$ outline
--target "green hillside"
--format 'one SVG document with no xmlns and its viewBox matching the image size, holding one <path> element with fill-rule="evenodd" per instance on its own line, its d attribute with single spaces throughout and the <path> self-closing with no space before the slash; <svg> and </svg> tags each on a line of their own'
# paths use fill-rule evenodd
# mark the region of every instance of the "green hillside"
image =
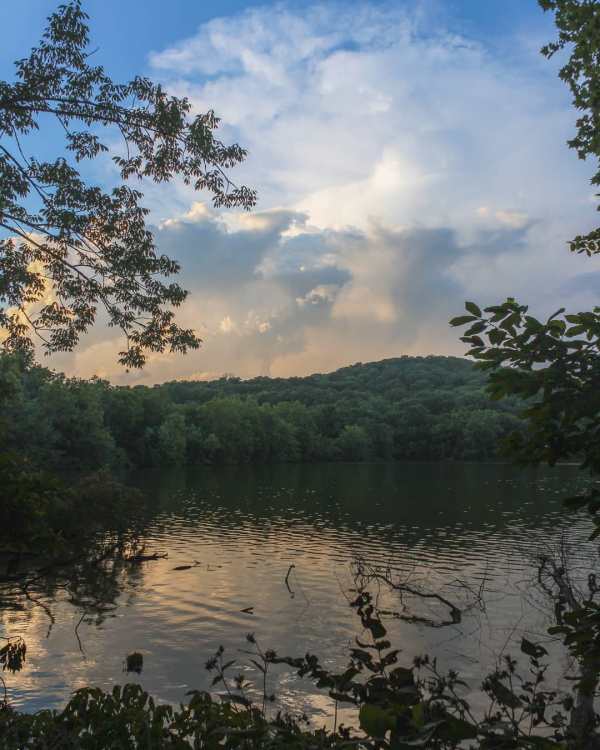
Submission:
<svg viewBox="0 0 600 750">
<path fill-rule="evenodd" d="M 519 427 L 516 402 L 491 402 L 485 391 L 485 378 L 467 359 L 431 356 L 397 358 L 346 367 L 332 373 L 290 378 L 256 378 L 248 380 L 227 377 L 212 381 L 169 382 L 158 386 L 117 387 L 100 380 L 87 381 L 68 379 L 37 366 L 25 366 L 14 356 L 1 359 L 3 381 L 11 382 L 12 394 L 5 407 L 8 425 L 5 438 L 11 447 L 29 454 L 37 462 L 53 468 L 94 468 L 103 465 L 137 467 L 213 463 L 238 463 L 282 461 L 442 459 L 487 459 L 495 457 L 498 438 Z"/>
</svg>

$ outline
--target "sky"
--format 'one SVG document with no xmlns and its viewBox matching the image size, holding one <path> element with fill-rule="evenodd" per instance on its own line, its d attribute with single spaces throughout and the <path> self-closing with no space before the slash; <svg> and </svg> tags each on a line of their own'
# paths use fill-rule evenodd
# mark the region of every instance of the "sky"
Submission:
<svg viewBox="0 0 600 750">
<path fill-rule="evenodd" d="M 222 119 L 221 138 L 247 147 L 248 159 L 231 177 L 258 190 L 259 204 L 250 214 L 212 209 L 209 197 L 176 182 L 168 186 L 142 185 L 159 250 L 181 261 L 180 283 L 191 292 L 179 315 L 180 323 L 195 328 L 204 340 L 200 350 L 186 355 L 152 354 L 144 371 L 126 373 L 116 360 L 123 343 L 118 332 L 99 323 L 72 353 L 52 357 L 43 363 L 79 377 L 98 375 L 117 383 L 152 383 L 185 378 L 208 379 L 226 374 L 288 376 L 333 370 L 344 365 L 404 355 L 462 354 L 465 348 L 446 321 L 462 311 L 465 298 L 488 306 L 513 295 L 543 317 L 562 305 L 574 311 L 596 305 L 600 276 L 596 261 L 569 254 L 567 240 L 596 226 L 594 191 L 589 182 L 594 165 L 579 161 L 565 144 L 574 131 L 576 117 L 567 88 L 556 78 L 560 60 L 545 61 L 538 49 L 554 35 L 552 19 L 531 0 L 396 0 L 392 2 L 198 2 L 187 0 L 87 0 L 95 59 L 119 80 L 142 73 L 162 82 L 170 92 L 188 96 L 197 112 L 213 108 Z M 34 45 L 55 3 L 44 0 L 2 0 L 0 26 L 4 31 L 0 62 L 0 79 L 12 77 L 12 62 Z M 97 165 L 94 177 L 107 187 L 117 178 L 108 160 Z"/>
</svg>

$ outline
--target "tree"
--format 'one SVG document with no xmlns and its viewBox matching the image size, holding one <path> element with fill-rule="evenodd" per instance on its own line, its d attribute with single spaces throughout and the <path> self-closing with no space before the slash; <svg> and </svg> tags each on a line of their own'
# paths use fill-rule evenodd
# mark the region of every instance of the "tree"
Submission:
<svg viewBox="0 0 600 750">
<path fill-rule="evenodd" d="M 600 307 L 568 315 L 562 307 L 543 322 L 529 314 L 529 308 L 510 297 L 504 303 L 481 308 L 471 301 L 465 304 L 467 313 L 450 320 L 452 326 L 469 325 L 461 339 L 470 346 L 468 354 L 480 362 L 479 367 L 490 372 L 488 389 L 494 399 L 512 396 L 524 401 L 527 430 L 510 436 L 505 446 L 506 450 L 520 462 L 556 464 L 559 460 L 578 459 L 583 468 L 600 475 Z M 548 57 L 570 44 L 570 57 L 558 74 L 572 88 L 574 105 L 583 113 L 577 121 L 577 134 L 568 144 L 584 159 L 590 157 L 600 158 L 600 6 L 596 0 L 539 0 L 542 9 L 554 12 L 559 35 L 557 41 L 545 46 L 541 52 Z M 577 236 L 570 244 L 572 250 L 592 255 L 600 252 L 600 229 L 587 235 Z M 591 183 L 600 185 L 600 163 Z M 595 513 L 600 509 L 593 505 L 589 508 Z"/>
<path fill-rule="evenodd" d="M 174 411 L 168 415 L 160 427 L 158 433 L 158 444 L 161 461 L 161 464 L 174 465 L 180 465 L 185 462 L 187 445 L 185 420 L 184 415 L 177 411 Z"/>
<path fill-rule="evenodd" d="M 576 123 L 577 131 L 576 136 L 568 142 L 569 147 L 575 149 L 580 159 L 600 156 L 600 108 L 598 104 L 600 97 L 600 52 L 599 48 L 600 6 L 596 0 L 539 0 L 539 4 L 544 11 L 554 11 L 556 25 L 559 33 L 557 40 L 546 45 L 540 51 L 548 58 L 567 47 L 571 50 L 567 63 L 560 68 L 559 77 L 568 85 L 573 96 L 573 105 L 581 114 Z M 576 236 L 570 243 L 571 250 L 578 253 L 584 253 L 589 256 L 600 253 L 600 227 L 587 234 Z M 600 163 L 590 183 L 595 186 L 600 186 Z"/>
<path fill-rule="evenodd" d="M 0 230 L 0 329 L 4 329 L 2 345 L 6 350 L 31 349 L 36 336 L 47 353 L 71 350 L 104 309 L 109 325 L 121 328 L 127 340 L 118 360 L 127 367 L 143 367 L 148 352 L 174 351 L 183 353 L 200 345 L 195 333 L 176 324 L 173 310 L 186 299 L 186 291 L 169 279 L 180 270 L 177 262 L 158 252 L 146 223 L 147 210 L 141 205 L 142 193 L 126 183 L 129 178 L 148 178 L 161 184 L 177 176 L 197 190 L 207 189 L 215 206 L 251 208 L 256 202 L 254 190 L 232 184 L 226 172 L 245 158 L 247 152 L 237 144 L 225 145 L 214 136 L 220 121 L 212 111 L 194 116 L 188 99 L 169 96 L 161 86 L 141 76 L 123 84 L 113 82 L 101 66 L 91 65 L 87 21 L 80 0 L 71 0 L 51 15 L 41 42 L 28 57 L 17 62 L 15 83 L 0 82 Z M 116 133 L 122 138 L 123 152 L 112 157 L 122 180 L 110 193 L 85 181 L 77 165 L 109 151 L 107 137 Z M 27 137 L 36 131 L 51 132 L 51 128 L 61 128 L 71 161 L 62 156 L 46 162 L 27 154 Z"/>
<path fill-rule="evenodd" d="M 205 459 L 208 463 L 212 463 L 218 460 L 222 451 L 222 446 L 218 436 L 211 432 L 206 439 L 203 446 Z"/>
<path fill-rule="evenodd" d="M 368 456 L 370 449 L 370 444 L 368 435 L 366 431 L 363 427 L 356 425 L 345 425 L 336 441 L 344 460 L 357 461 L 363 460 Z"/>
<path fill-rule="evenodd" d="M 600 308 L 568 315 L 562 307 L 543 322 L 529 314 L 528 306 L 510 298 L 503 303 L 482 308 L 472 302 L 465 303 L 467 313 L 450 321 L 453 326 L 470 325 L 461 339 L 471 347 L 468 354 L 480 362 L 481 367 L 490 372 L 489 391 L 495 400 L 514 395 L 523 400 L 526 431 L 513 434 L 506 442 L 505 448 L 517 461 L 527 464 L 547 463 L 553 465 L 562 460 L 574 460 L 596 477 L 600 474 Z M 576 136 L 568 142 L 581 159 L 600 158 L 600 3 L 596 0 L 538 0 L 542 9 L 554 12 L 559 39 L 543 47 L 542 52 L 548 58 L 567 47 L 570 56 L 558 75 L 571 89 L 574 105 L 580 112 Z M 595 575 L 591 574 L 581 594 L 577 595 L 563 566 L 545 562 L 537 575 L 541 583 L 544 574 L 552 583 L 545 588 L 555 596 L 557 626 L 549 632 L 563 635 L 565 644 L 579 663 L 580 672 L 571 717 L 571 747 L 597 747 L 597 718 L 594 712 L 594 699 L 600 684 L 600 604 L 595 598 L 598 592 Z M 569 501 L 570 507 L 587 507 L 595 527 L 592 538 L 600 536 L 600 491 L 592 489 L 589 493 Z M 600 253 L 600 228 L 585 235 L 579 235 L 570 242 L 570 250 L 590 256 Z M 592 184 L 600 186 L 600 167 L 591 179 Z"/>
</svg>

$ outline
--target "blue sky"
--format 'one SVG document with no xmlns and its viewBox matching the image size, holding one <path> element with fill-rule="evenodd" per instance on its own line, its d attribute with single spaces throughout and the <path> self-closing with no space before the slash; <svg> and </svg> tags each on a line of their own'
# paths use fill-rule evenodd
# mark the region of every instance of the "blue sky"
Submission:
<svg viewBox="0 0 600 750">
<path fill-rule="evenodd" d="M 168 4 L 161 0 L 88 0 L 85 4 L 90 20 L 93 36 L 101 46 L 104 65 L 116 74 L 127 76 L 137 72 L 146 65 L 148 52 L 174 44 L 202 24 L 216 17 L 233 16 L 249 8 L 263 7 L 269 3 L 222 0 L 213 3 L 203 0 L 171 0 Z M 538 30 L 545 33 L 552 28 L 549 17 L 544 18 L 535 0 L 440 0 L 435 6 L 435 13 L 442 17 L 458 32 L 476 36 L 489 42 L 508 39 L 519 29 L 525 31 Z M 1 54 L 2 73 L 5 77 L 10 70 L 10 62 L 23 55 L 23 49 L 35 44 L 45 19 L 57 6 L 56 0 L 5 0 L 0 6 L 0 26 L 9 32 L 4 36 Z M 378 2 L 381 7 L 399 6 L 413 7 L 419 3 L 401 1 L 396 3 Z M 300 13 L 310 3 L 298 2 L 286 4 Z"/>
<path fill-rule="evenodd" d="M 213 211 L 206 197 L 180 184 L 144 187 L 159 247 L 182 262 L 181 282 L 192 292 L 180 316 L 204 335 L 203 349 L 187 357 L 154 356 L 143 373 L 126 375 L 117 367 L 115 354 L 122 344 L 115 332 L 99 325 L 74 353 L 54 358 L 52 365 L 79 375 L 99 374 L 118 382 L 154 382 L 177 377 L 210 378 L 230 371 L 242 376 L 302 374 L 400 354 L 461 353 L 463 347 L 446 323 L 468 297 L 489 305 L 514 294 L 540 313 L 553 312 L 558 300 L 573 309 L 595 304 L 599 281 L 594 261 L 569 256 L 565 241 L 595 224 L 594 199 L 589 180 L 593 165 L 582 164 L 565 145 L 576 121 L 566 88 L 556 77 L 558 61 L 544 61 L 538 48 L 553 36 L 552 17 L 542 13 L 534 0 L 435 0 L 346 3 L 261 3 L 136 0 L 90 0 L 84 4 L 90 15 L 95 56 L 117 79 L 145 73 L 191 99 L 197 112 L 213 107 L 223 119 L 222 137 L 248 146 L 249 158 L 234 176 L 259 190 L 259 205 L 251 215 Z M 0 23 L 5 32 L 0 58 L 0 77 L 11 78 L 11 61 L 34 44 L 54 3 L 44 0 L 5 1 L 0 7 Z M 108 186 L 117 178 L 108 160 L 95 166 L 93 178 Z M 43 149 L 61 148 L 49 132 Z"/>
</svg>

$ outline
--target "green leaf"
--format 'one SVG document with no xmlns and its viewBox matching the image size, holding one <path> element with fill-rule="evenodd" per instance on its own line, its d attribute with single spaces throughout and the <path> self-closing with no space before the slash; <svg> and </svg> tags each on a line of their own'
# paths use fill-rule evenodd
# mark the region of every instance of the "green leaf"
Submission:
<svg viewBox="0 0 600 750">
<path fill-rule="evenodd" d="M 379 620 L 369 620 L 366 626 L 371 632 L 374 639 L 380 639 L 384 637 L 387 633 L 386 629 L 383 625 Z"/>
<path fill-rule="evenodd" d="M 515 709 L 520 707 L 522 703 L 521 699 L 517 696 L 508 688 L 499 681 L 496 680 L 491 683 L 490 690 L 500 705 Z"/>
<path fill-rule="evenodd" d="M 466 300 L 465 305 L 465 309 L 472 314 L 480 318 L 482 314 L 482 312 L 480 308 L 474 303 Z"/>
<path fill-rule="evenodd" d="M 549 628 L 548 627 L 547 633 L 550 635 L 561 635 L 568 631 L 567 630 L 564 626 L 553 626 Z"/>
<path fill-rule="evenodd" d="M 514 336 L 515 334 L 514 326 L 518 324 L 520 320 L 520 316 L 519 313 L 512 313 L 506 317 L 499 323 L 499 327 L 507 331 Z"/>
<path fill-rule="evenodd" d="M 464 336 L 469 336 L 481 333 L 486 329 L 487 325 L 485 321 L 478 321 L 465 332 Z"/>
<path fill-rule="evenodd" d="M 408 668 L 402 667 L 396 667 L 390 672 L 390 676 L 395 685 L 414 685 L 414 677 L 413 670 Z"/>
<path fill-rule="evenodd" d="M 521 643 L 521 651 L 527 655 L 533 658 L 537 659 L 548 654 L 547 650 L 543 647 L 530 641 L 523 637 Z"/>
<path fill-rule="evenodd" d="M 435 737 L 443 741 L 449 741 L 456 743 L 471 739 L 475 739 L 478 734 L 477 727 L 465 720 L 456 717 L 448 716 L 441 726 L 435 731 Z"/>
<path fill-rule="evenodd" d="M 462 341 L 476 347 L 484 347 L 484 342 L 480 336 L 475 335 L 473 336 L 468 336 L 460 337 Z"/>
<path fill-rule="evenodd" d="M 501 343 L 506 337 L 506 332 L 498 329 L 494 329 L 489 332 L 489 336 L 490 342 L 494 345 Z"/>
<path fill-rule="evenodd" d="M 552 320 L 548 323 L 548 327 L 552 330 L 556 330 L 560 332 L 560 333 L 564 333 L 566 329 L 566 324 L 564 320 Z"/>
<path fill-rule="evenodd" d="M 365 651 L 361 649 L 352 648 L 351 653 L 352 657 L 358 661 L 365 664 L 372 664 L 373 658 L 372 660 L 372 655 Z"/>
<path fill-rule="evenodd" d="M 542 330 L 544 326 L 540 321 L 535 318 L 531 316 L 525 316 L 525 322 L 528 328 L 533 330 L 538 331 Z"/>
<path fill-rule="evenodd" d="M 361 729 L 371 737 L 376 738 L 384 737 L 387 731 L 395 728 L 396 724 L 396 719 L 391 713 L 376 705 L 370 704 L 364 704 L 361 708 L 359 714 L 359 721 Z"/>
<path fill-rule="evenodd" d="M 477 320 L 477 318 L 473 316 L 468 315 L 466 316 L 464 315 L 453 318 L 449 321 L 449 325 L 455 327 L 467 324 Z"/>
</svg>

